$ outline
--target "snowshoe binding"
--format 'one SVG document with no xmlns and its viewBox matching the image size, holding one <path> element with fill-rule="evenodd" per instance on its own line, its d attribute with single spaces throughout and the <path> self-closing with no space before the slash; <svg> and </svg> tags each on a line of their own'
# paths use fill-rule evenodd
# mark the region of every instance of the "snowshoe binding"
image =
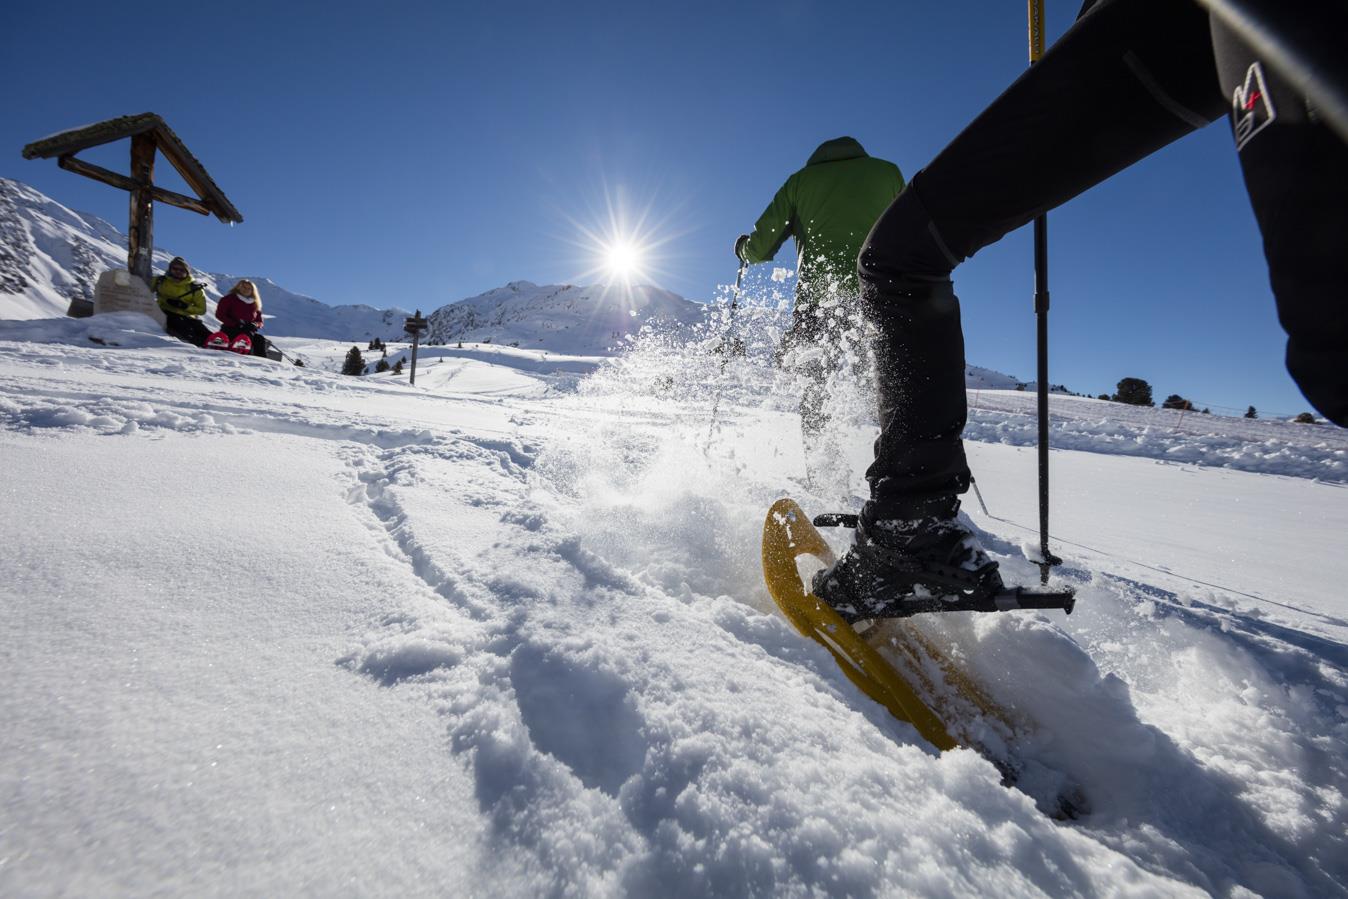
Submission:
<svg viewBox="0 0 1348 899">
<path fill-rule="evenodd" d="M 980 611 L 1006 611 L 1016 609 L 1062 609 L 1069 614 L 1074 606 L 1074 592 L 1069 588 L 1055 590 L 1005 587 L 996 562 L 989 558 L 971 529 L 958 519 L 957 499 L 921 518 L 867 520 L 865 515 L 825 514 L 814 519 L 817 526 L 839 525 L 857 528 L 854 545 L 837 563 L 813 576 L 812 593 L 835 609 L 848 624 L 870 619 L 899 618 L 927 612 Z"/>
</svg>

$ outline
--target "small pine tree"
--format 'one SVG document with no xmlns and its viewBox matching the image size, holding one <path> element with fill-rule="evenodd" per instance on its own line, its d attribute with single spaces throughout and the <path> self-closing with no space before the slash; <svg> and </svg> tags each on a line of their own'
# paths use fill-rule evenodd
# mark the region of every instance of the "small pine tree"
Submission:
<svg viewBox="0 0 1348 899">
<path fill-rule="evenodd" d="M 386 358 L 381 358 L 377 363 L 374 370 L 378 373 L 386 372 L 390 369 L 390 365 L 388 363 Z"/>
<path fill-rule="evenodd" d="M 1111 399 L 1110 395 L 1102 393 L 1097 397 L 1099 400 L 1110 401 Z"/>
<path fill-rule="evenodd" d="M 1194 409 L 1193 403 L 1177 394 L 1172 394 L 1165 399 L 1162 404 L 1162 408 L 1189 411 Z"/>
<path fill-rule="evenodd" d="M 1136 406 L 1153 406 L 1152 389 L 1149 383 L 1142 379 L 1129 377 L 1125 377 L 1118 382 L 1115 395 L 1111 398 L 1115 401 Z"/>
<path fill-rule="evenodd" d="M 1244 418 L 1249 419 L 1257 419 L 1258 415 L 1255 407 L 1250 405 L 1244 415 Z"/>
<path fill-rule="evenodd" d="M 403 361 L 400 357 L 392 369 L 395 375 L 401 375 L 403 372 Z"/>
<path fill-rule="evenodd" d="M 1295 417 L 1293 421 L 1297 423 L 1310 424 L 1314 424 L 1316 419 L 1312 412 L 1303 412 Z"/>
<path fill-rule="evenodd" d="M 346 356 L 341 373 L 345 375 L 359 376 L 364 374 L 365 364 L 359 348 L 353 345 Z"/>
</svg>

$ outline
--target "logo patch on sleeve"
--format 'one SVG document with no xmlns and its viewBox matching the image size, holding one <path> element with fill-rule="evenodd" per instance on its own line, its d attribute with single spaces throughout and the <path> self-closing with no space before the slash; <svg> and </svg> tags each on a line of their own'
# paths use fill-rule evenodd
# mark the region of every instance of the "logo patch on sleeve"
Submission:
<svg viewBox="0 0 1348 899">
<path fill-rule="evenodd" d="M 1276 119 L 1276 113 L 1267 89 L 1261 64 L 1257 60 L 1249 68 L 1243 85 L 1234 89 L 1232 101 L 1233 127 L 1237 151 L 1241 150 L 1252 138 Z"/>
</svg>

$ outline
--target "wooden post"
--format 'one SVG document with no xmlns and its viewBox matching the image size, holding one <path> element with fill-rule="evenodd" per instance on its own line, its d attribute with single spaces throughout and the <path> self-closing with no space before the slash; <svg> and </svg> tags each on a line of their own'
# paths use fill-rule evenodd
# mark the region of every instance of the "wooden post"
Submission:
<svg viewBox="0 0 1348 899">
<path fill-rule="evenodd" d="M 131 137 L 131 178 L 137 186 L 130 192 L 130 215 L 128 267 L 131 272 L 140 277 L 148 286 L 152 283 L 153 228 L 153 170 L 156 148 L 154 137 L 147 132 Z"/>
</svg>

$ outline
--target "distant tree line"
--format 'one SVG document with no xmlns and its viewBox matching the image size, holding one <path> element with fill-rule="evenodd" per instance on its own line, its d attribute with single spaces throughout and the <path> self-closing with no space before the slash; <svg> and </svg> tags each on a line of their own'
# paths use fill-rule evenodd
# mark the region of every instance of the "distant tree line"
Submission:
<svg viewBox="0 0 1348 899">
<path fill-rule="evenodd" d="M 1151 407 L 1155 406 L 1151 386 L 1144 378 L 1126 377 L 1119 381 L 1114 394 L 1098 394 L 1098 399 L 1131 405 Z M 1197 409 L 1194 403 L 1178 394 L 1170 394 L 1161 404 L 1161 408 L 1185 411 L 1198 411 L 1204 414 L 1210 414 L 1210 408 Z M 1305 412 L 1296 416 L 1293 421 L 1299 423 L 1315 423 L 1317 418 L 1311 413 Z M 1258 419 L 1258 413 L 1254 406 L 1250 405 L 1242 417 L 1249 419 Z"/>
<path fill-rule="evenodd" d="M 358 346 L 353 345 L 346 355 L 341 371 L 342 375 L 361 376 L 367 373 L 368 367 Z M 386 354 L 386 346 L 380 340 L 378 348 L 385 352 L 374 366 L 374 371 L 380 373 L 392 370 L 394 375 L 401 375 L 403 371 L 403 359 L 399 358 L 393 366 L 388 365 Z"/>
</svg>

